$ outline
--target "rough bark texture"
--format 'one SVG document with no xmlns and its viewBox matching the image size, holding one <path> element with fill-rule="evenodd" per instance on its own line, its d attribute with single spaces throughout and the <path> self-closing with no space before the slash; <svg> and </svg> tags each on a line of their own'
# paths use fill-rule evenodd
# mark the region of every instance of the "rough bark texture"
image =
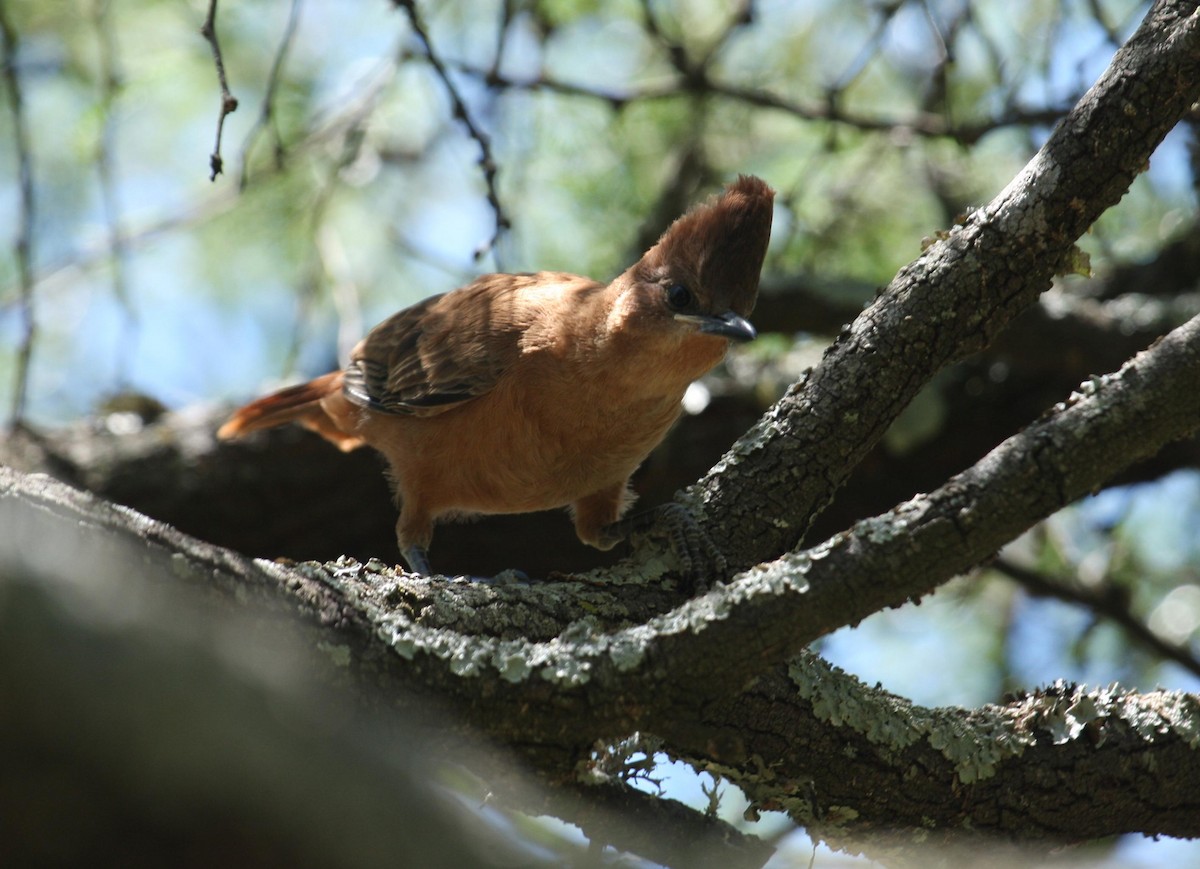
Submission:
<svg viewBox="0 0 1200 869">
<path fill-rule="evenodd" d="M 860 685 L 802 652 L 814 637 L 924 593 L 984 560 L 1023 529 L 1200 426 L 1200 319 L 1191 319 L 1111 376 L 1086 381 L 1069 399 L 957 475 L 804 551 L 794 549 L 821 510 L 911 400 L 943 368 L 982 349 L 1037 300 L 1081 233 L 1123 193 L 1166 133 L 1200 96 L 1200 17 L 1195 3 L 1159 2 L 1101 79 L 1008 188 L 923 253 L 836 341 L 817 368 L 772 408 L 702 481 L 681 497 L 730 556 L 731 581 L 693 599 L 673 581 L 671 558 L 654 539 L 638 542 L 625 564 L 540 583 L 413 578 L 374 561 L 285 564 L 251 560 L 49 479 L 0 468 L 0 599 L 21 604 L 0 609 L 0 685 L 21 702 L 0 704 L 0 729 L 44 759 L 69 740 L 73 757 L 90 758 L 88 744 L 71 741 L 71 716 L 94 711 L 112 733 L 167 734 L 137 727 L 139 685 L 120 683 L 114 705 L 79 707 L 71 691 L 38 692 L 39 678 L 94 688 L 104 668 L 86 652 L 131 625 L 162 618 L 164 649 L 200 621 L 213 636 L 264 638 L 271 656 L 225 654 L 229 668 L 249 667 L 261 681 L 288 660 L 269 628 L 294 621 L 306 670 L 423 752 L 452 748 L 467 734 L 507 746 L 542 777 L 576 796 L 588 781 L 619 819 L 648 813 L 591 753 L 596 742 L 651 731 L 666 751 L 731 778 L 763 808 L 779 807 L 835 845 L 895 847 L 983 830 L 1014 840 L 1079 841 L 1134 830 L 1200 837 L 1194 782 L 1200 779 L 1200 707 L 1194 697 L 1059 686 L 993 708 L 926 710 Z M 373 459 L 339 457 L 298 435 L 281 433 L 284 450 L 244 447 L 266 469 L 229 502 L 230 524 L 249 552 L 270 552 L 258 520 L 283 502 L 294 534 L 310 534 L 340 515 L 353 530 L 367 513 L 393 518 Z M 199 496 L 248 471 L 213 452 L 207 417 L 155 451 L 153 427 L 137 439 L 79 440 L 71 447 L 12 441 L 8 448 L 27 466 L 57 462 L 60 474 L 117 498 L 154 504 L 154 474 L 164 467 L 177 487 L 155 512 L 202 520 Z M 725 826 L 663 806 L 658 822 L 689 825 L 677 841 L 689 866 L 705 855 L 752 864 L 766 855 Z M 43 655 L 29 626 L 71 625 L 71 615 L 85 627 L 75 654 L 26 667 L 14 663 Z M 185 655 L 158 654 L 153 630 L 141 634 L 142 657 L 164 667 L 148 677 L 155 689 L 189 678 Z M 369 498 L 338 483 L 350 461 L 375 488 Z M 635 820 L 621 841 L 665 860 Z M 279 488 L 261 501 L 248 497 L 265 479 Z M 334 495 L 317 503 L 310 493 L 325 484 Z M 1036 355 L 1011 337 L 1014 356 Z M 168 712 L 172 695 L 151 693 Z M 89 455 L 82 443 L 112 450 Z"/>
<path fill-rule="evenodd" d="M 530 786 L 509 760 L 479 742 L 485 707 L 466 702 L 454 706 L 377 635 L 379 626 L 314 570 L 300 571 L 244 558 L 41 475 L 22 475 L 0 467 L 0 698 L 0 861 L 5 865 L 200 865 L 232 860 L 236 865 L 365 866 L 452 866 L 537 865 L 539 858 L 468 813 L 436 782 L 461 779 L 460 767 L 489 776 L 474 802 L 482 807 L 491 788 L 503 792 L 506 804 L 566 818 L 618 848 L 698 866 L 762 865 L 771 849 L 719 821 L 591 777 L 600 789 L 585 798 L 576 785 L 549 792 Z M 560 778 L 570 775 L 576 758 L 561 751 L 537 759 Z M 430 587 L 429 608 L 455 589 Z"/>
<path fill-rule="evenodd" d="M 622 584 L 618 575 L 537 585 L 424 580 L 396 574 L 381 563 L 302 564 L 294 568 L 244 559 L 50 480 L 3 470 L 0 522 L 9 532 L 0 556 L 4 576 L 56 577 L 63 559 L 98 571 L 86 581 L 119 585 L 135 557 L 145 578 L 221 594 L 236 610 L 253 601 L 275 617 L 296 611 L 336 668 L 324 667 L 327 679 L 349 685 L 376 709 L 398 707 L 427 726 L 434 713 L 409 699 L 418 691 L 434 708 L 448 703 L 456 726 L 513 746 L 547 777 L 570 776 L 593 741 L 647 729 L 661 736 L 665 750 L 721 772 L 765 807 L 781 807 L 833 843 L 863 842 L 880 829 L 890 844 L 904 828 L 928 841 L 930 823 L 947 839 L 963 829 L 990 830 L 1018 839 L 1050 836 L 1071 841 L 1138 829 L 1200 836 L 1190 783 L 1200 774 L 1200 703 L 1184 695 L 1128 695 L 1063 687 L 994 710 L 919 710 L 829 675 L 818 661 L 788 659 L 819 634 L 928 589 L 984 558 L 1002 541 L 1165 440 L 1193 430 L 1200 419 L 1200 323 L 1197 317 L 1130 362 L 1119 374 L 1087 385 L 1072 401 L 940 488 L 810 550 L 758 567 L 724 586 L 657 616 L 671 596 L 656 586 Z M 1071 787 L 1100 787 L 1111 798 L 1080 817 L 1055 786 L 1075 774 Z M 817 752 L 848 741 L 872 743 L 872 752 Z M 802 723 L 810 728 L 800 741 L 794 729 Z"/>
<path fill-rule="evenodd" d="M 1059 683 L 1001 705 L 976 709 L 927 709 L 865 685 L 809 654 L 760 678 L 736 699 L 709 705 L 699 720 L 666 729 L 663 737 L 680 755 L 733 777 L 761 810 L 784 808 L 813 833 L 849 848 L 900 843 L 899 829 L 907 828 L 908 839 L 949 845 L 967 828 L 979 835 L 1073 840 L 1078 836 L 1101 838 L 1111 832 L 1109 806 L 1119 804 L 1124 830 L 1196 837 L 1200 803 L 1194 785 L 1200 741 L 1200 704 L 1194 696 L 1168 692 L 1137 694 L 1108 689 L 1090 689 Z M 722 745 L 724 758 L 714 756 L 713 745 Z"/>
<path fill-rule="evenodd" d="M 130 411 L 113 411 L 99 419 L 31 437 L 25 433 L 0 441 L 0 462 L 28 472 L 43 472 L 151 516 L 209 542 L 255 556 L 325 561 L 341 555 L 397 561 L 394 538 L 395 512 L 378 457 L 365 450 L 343 455 L 303 429 L 279 429 L 245 443 L 218 443 L 213 436 L 229 408 L 204 407 L 142 420 Z M 810 530 L 809 539 L 822 540 L 858 520 L 884 511 L 915 492 L 930 491 L 1063 398 L 1089 375 L 1115 370 L 1129 357 L 1200 311 L 1200 298 L 1184 293 L 1171 302 L 1148 303 L 1145 296 L 1127 293 L 1107 302 L 1054 294 L 1022 314 L 992 347 L 943 372 L 923 393 L 922 424 L 935 415 L 939 422 L 916 437 L 888 437 L 870 451 Z M 629 551 L 626 546 L 604 554 L 579 543 L 563 510 L 444 525 L 437 530 L 438 562 L 447 573 L 488 576 L 514 566 L 535 577 L 612 565 Z M 634 478 L 642 507 L 657 505 L 706 472 L 765 409 L 761 396 L 769 383 L 784 383 L 799 372 L 771 366 L 751 389 L 726 379 L 713 382 L 714 399 L 700 415 L 685 418 Z M 768 329 L 815 328 L 852 319 L 859 306 L 840 307 L 834 321 L 804 316 L 809 297 L 795 287 L 792 303 L 769 303 L 754 318 Z M 1155 479 L 1172 469 L 1200 466 L 1200 443 L 1188 440 L 1171 445 L 1128 471 L 1119 481 Z M 1135 289 L 1147 279 L 1138 271 L 1124 276 Z M 1156 261 L 1143 267 L 1155 275 L 1163 266 Z"/>
<path fill-rule="evenodd" d="M 991 546 L 987 500 L 963 514 L 961 496 L 977 485 L 1003 508 L 1029 481 L 1027 452 L 1010 442 L 966 477 L 931 495 L 918 516 L 907 505 L 805 556 L 791 558 L 654 620 L 665 601 L 662 590 L 575 582 L 529 586 L 426 581 L 393 574 L 381 564 L 300 565 L 297 569 L 243 559 L 50 480 L 4 472 L 0 524 L 8 530 L 0 556 L 4 577 L 38 577 L 93 620 L 125 619 L 129 596 L 140 596 L 160 635 L 172 622 L 159 620 L 164 589 L 183 584 L 232 609 L 222 633 L 262 637 L 263 626 L 297 612 L 308 638 L 303 666 L 377 712 L 401 710 L 405 719 L 447 735 L 467 727 L 519 748 L 547 775 L 567 776 L 592 740 L 646 726 L 660 735 L 667 751 L 719 772 L 741 786 L 763 808 L 783 808 L 833 843 L 862 847 L 877 830 L 891 848 L 900 829 L 944 839 L 967 827 L 1018 837 L 1053 836 L 1071 840 L 1135 829 L 1200 836 L 1190 783 L 1200 776 L 1200 709 L 1193 698 L 1170 695 L 1127 696 L 1062 687 L 1003 707 L 978 710 L 922 710 L 856 684 L 809 658 L 775 666 L 742 692 L 725 693 L 714 657 L 749 648 L 756 672 L 789 654 L 787 643 L 758 644 L 723 633 L 754 609 L 760 614 L 811 594 L 814 617 L 793 619 L 798 646 L 847 617 L 847 610 L 819 606 L 821 597 L 857 588 L 856 604 L 869 612 L 883 593 L 900 598 L 915 587 L 887 587 L 890 577 L 914 577 L 946 536 L 969 558 L 979 559 Z M 1028 499 L 1045 509 L 1105 470 L 1096 457 L 1136 439 L 1140 423 L 1166 437 L 1173 429 L 1145 413 L 1179 417 L 1176 427 L 1195 426 L 1200 390 L 1174 367 L 1182 353 L 1196 377 L 1196 325 L 1192 323 L 1096 390 L 1019 437 L 1043 443 L 1034 458 L 1059 472 Z M 13 644 L 0 661 L 43 660 L 21 644 L 40 624 L 9 606 L 10 625 L 0 635 Z M 63 682 L 43 666 L 17 668 L 26 688 L 9 694 L 33 697 L 46 679 Z M 1098 789 L 1108 795 L 1101 810 L 1086 800 L 1063 800 L 1065 787 Z M 1167 400 L 1155 386 L 1191 393 L 1191 405 Z M 435 711 L 438 698 L 453 704 L 452 728 Z M 22 717 L 9 705 L 8 726 L 24 734 Z M 79 715 L 51 707 L 50 720 L 79 720 Z M 85 683 L 96 674 L 85 666 L 71 678 Z M 170 671 L 152 682 L 174 683 L 180 676 Z M 74 566 L 75 575 L 61 576 L 63 561 Z M 1139 398 L 1118 412 L 1130 390 Z M 1094 445 L 1084 452 L 1071 447 L 1078 440 Z"/>
<path fill-rule="evenodd" d="M 734 568 L 744 568 L 794 546 L 849 474 L 931 377 L 951 362 L 981 350 L 1048 288 L 1054 275 L 1068 264 L 1073 244 L 1102 213 L 1121 198 L 1163 138 L 1196 101 L 1200 79 L 1200 23 L 1193 3 L 1158 3 L 1099 80 L 1064 119 L 1026 167 L 991 203 L 976 211 L 897 275 L 888 288 L 838 339 L 809 378 L 793 390 L 690 493 L 685 502 L 708 516 L 707 530 L 722 543 Z"/>
</svg>

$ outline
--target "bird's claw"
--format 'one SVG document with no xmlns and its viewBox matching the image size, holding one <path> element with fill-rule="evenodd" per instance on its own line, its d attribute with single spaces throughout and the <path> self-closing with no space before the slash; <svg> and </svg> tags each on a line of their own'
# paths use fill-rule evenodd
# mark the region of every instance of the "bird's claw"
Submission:
<svg viewBox="0 0 1200 869">
<path fill-rule="evenodd" d="M 400 543 L 400 553 L 412 573 L 422 576 L 430 576 L 432 572 L 426 548 L 415 544 L 406 546 Z"/>
<path fill-rule="evenodd" d="M 729 565 L 723 553 L 686 507 L 676 502 L 670 502 L 615 522 L 602 530 L 602 542 L 611 545 L 630 536 L 657 532 L 664 533 L 678 560 L 681 574 L 697 594 L 706 591 L 711 577 L 725 578 Z"/>
</svg>

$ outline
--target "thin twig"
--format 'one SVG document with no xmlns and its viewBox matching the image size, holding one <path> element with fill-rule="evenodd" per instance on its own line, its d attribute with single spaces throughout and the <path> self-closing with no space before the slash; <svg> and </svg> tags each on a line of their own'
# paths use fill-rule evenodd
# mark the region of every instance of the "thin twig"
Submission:
<svg viewBox="0 0 1200 869">
<path fill-rule="evenodd" d="M 396 57 L 390 58 L 359 93 L 339 107 L 338 112 L 315 123 L 312 130 L 293 146 L 294 150 L 313 150 L 345 136 L 349 130 L 361 126 L 378 104 L 381 95 L 393 80 L 403 54 L 397 50 Z M 231 189 L 190 205 L 186 210 L 150 221 L 139 227 L 124 227 L 121 237 L 122 248 L 127 255 L 171 232 L 186 230 L 225 213 L 237 203 L 235 192 Z M 53 305 L 53 294 L 76 276 L 92 272 L 111 258 L 111 249 L 107 239 L 103 245 L 82 245 L 69 256 L 44 265 L 32 286 L 40 297 L 46 298 L 48 292 Z M 8 314 L 19 305 L 20 299 L 2 299 L 0 303 L 0 314 Z M 450 269 L 445 263 L 433 262 L 436 267 L 445 270 Z"/>
<path fill-rule="evenodd" d="M 110 17 L 112 6 L 109 0 L 93 0 L 92 16 L 97 35 L 100 88 L 100 109 L 102 124 L 97 145 L 96 163 L 111 263 L 111 281 L 113 294 L 124 314 L 123 335 L 118 347 L 117 378 L 119 386 L 126 380 L 125 369 L 137 337 L 138 323 L 137 311 L 130 300 L 126 275 L 127 248 L 121 225 L 120 210 L 116 190 L 114 141 L 116 136 L 116 124 L 114 107 L 121 84 L 117 61 L 116 35 Z"/>
<path fill-rule="evenodd" d="M 285 29 L 273 59 L 259 115 L 245 139 L 242 151 L 239 179 L 239 188 L 245 190 L 248 180 L 249 154 L 256 140 L 264 129 L 269 129 L 272 135 L 274 165 L 277 171 L 283 168 L 284 147 L 274 112 L 274 103 L 280 82 L 282 70 L 293 42 L 299 21 L 302 0 L 292 0 Z"/>
<path fill-rule="evenodd" d="M 330 295 L 337 317 L 337 357 L 338 361 L 349 359 L 352 349 L 364 333 L 364 328 L 361 292 L 355 279 L 353 266 L 338 232 L 328 223 L 322 223 L 316 230 L 314 247 L 317 259 L 330 284 Z"/>
<path fill-rule="evenodd" d="M 826 99 L 835 103 L 840 102 L 842 94 L 858 80 L 872 61 L 880 56 L 882 43 L 893 20 L 904 4 L 900 2 L 888 2 L 874 8 L 877 17 L 873 28 L 855 56 L 850 61 L 848 65 L 825 87 Z"/>
<path fill-rule="evenodd" d="M 322 266 L 319 248 L 315 256 L 309 260 L 297 288 L 297 307 L 294 327 L 290 330 L 291 340 L 285 354 L 282 370 L 283 377 L 293 375 L 311 325 L 313 314 L 323 281 Z M 308 207 L 309 235 L 315 239 L 319 236 L 329 204 L 338 186 L 337 181 L 338 171 L 344 166 L 344 162 L 332 170 L 320 183 Z M 347 159 L 344 152 L 341 160 Z"/>
<path fill-rule="evenodd" d="M 218 76 L 221 93 L 221 107 L 218 119 L 214 150 L 210 157 L 210 181 L 215 181 L 216 177 L 223 172 L 223 159 L 220 153 L 223 128 L 226 117 L 237 109 L 238 101 L 232 94 L 229 88 L 222 55 L 217 36 L 215 22 L 218 0 L 210 0 L 208 13 L 200 31 L 201 35 L 210 43 Z"/>
<path fill-rule="evenodd" d="M 497 29 L 497 37 L 494 55 L 492 59 L 490 81 L 491 75 L 498 75 L 504 60 L 505 53 L 508 43 L 508 31 L 517 11 L 515 0 L 504 0 Z"/>
<path fill-rule="evenodd" d="M 687 49 L 681 42 L 668 36 L 663 28 L 654 4 L 649 0 L 642 0 L 643 22 L 647 35 L 659 43 L 666 50 L 672 65 L 679 73 L 685 82 L 690 82 L 695 75 L 703 74 L 701 68 L 691 62 Z"/>
<path fill-rule="evenodd" d="M 698 66 L 706 70 L 712 67 L 714 60 L 729 42 L 736 33 L 753 23 L 755 16 L 755 0 L 739 0 L 729 12 L 727 24 L 720 32 L 717 37 L 704 52 L 703 56 L 699 59 Z"/>
<path fill-rule="evenodd" d="M 473 120 L 459 91 L 452 81 L 445 64 L 435 50 L 431 40 L 416 7 L 415 0 L 394 0 L 395 5 L 405 10 L 414 32 L 423 44 L 427 59 L 445 88 L 452 102 L 454 117 L 461 121 L 470 136 L 479 145 L 481 153 L 478 163 L 483 173 L 487 191 L 487 198 L 495 218 L 493 237 L 486 243 L 476 250 L 475 256 L 478 260 L 495 247 L 502 232 L 512 226 L 498 195 L 496 183 L 497 165 L 493 157 L 489 137 Z"/>
<path fill-rule="evenodd" d="M 1005 559 L 998 559 L 992 566 L 1022 586 L 1030 593 L 1084 606 L 1095 614 L 1109 619 L 1117 624 L 1134 640 L 1161 657 L 1175 662 L 1200 677 L 1200 659 L 1186 646 L 1167 641 L 1131 612 L 1125 595 L 1114 589 L 1095 591 L 1070 582 L 1048 577 L 1038 572 L 1017 565 Z"/>
<path fill-rule="evenodd" d="M 925 112 L 917 112 L 907 117 L 859 114 L 824 101 L 810 103 L 798 102 L 763 89 L 727 83 L 708 77 L 704 81 L 712 94 L 755 107 L 778 111 L 806 121 L 828 121 L 863 131 L 887 133 L 899 130 L 924 138 L 946 138 L 968 146 L 992 131 L 1013 127 L 1050 125 L 1060 119 L 1070 107 L 1066 104 L 1039 108 L 1011 107 L 991 117 L 972 122 L 950 124 L 942 116 Z M 529 79 L 515 78 L 467 63 L 454 62 L 455 70 L 486 80 L 494 87 L 536 91 L 542 90 L 564 95 L 594 99 L 608 103 L 616 110 L 632 103 L 675 99 L 686 93 L 682 83 L 658 85 L 637 90 L 606 90 L 563 81 L 545 75 Z"/>
<path fill-rule="evenodd" d="M 17 354 L 14 392 L 9 426 L 14 429 L 22 427 L 25 412 L 30 371 L 37 330 L 34 307 L 33 248 L 33 230 L 35 215 L 35 200 L 33 180 L 33 158 L 21 80 L 16 68 L 19 40 L 17 32 L 10 19 L 6 2 L 0 0 L 0 44 L 4 48 L 0 68 L 8 93 L 18 165 L 19 211 L 15 250 L 18 278 L 21 337 Z"/>
</svg>

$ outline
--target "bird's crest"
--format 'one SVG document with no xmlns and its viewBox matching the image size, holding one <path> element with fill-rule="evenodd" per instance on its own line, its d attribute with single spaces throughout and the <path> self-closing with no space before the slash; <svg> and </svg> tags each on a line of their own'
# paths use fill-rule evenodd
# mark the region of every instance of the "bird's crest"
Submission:
<svg viewBox="0 0 1200 869">
<path fill-rule="evenodd" d="M 774 191 L 756 176 L 741 175 L 720 194 L 695 207 L 672 223 L 658 242 L 642 259 L 638 267 L 639 272 L 648 277 L 668 265 L 682 266 L 691 272 L 690 276 L 710 297 L 715 309 L 731 309 L 743 317 L 750 314 L 756 300 L 759 278 L 771 231 Z"/>
</svg>

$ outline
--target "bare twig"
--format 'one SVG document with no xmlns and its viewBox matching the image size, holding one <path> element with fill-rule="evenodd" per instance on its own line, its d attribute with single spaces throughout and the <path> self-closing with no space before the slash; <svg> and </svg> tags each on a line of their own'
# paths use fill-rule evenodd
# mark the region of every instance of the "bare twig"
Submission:
<svg viewBox="0 0 1200 869">
<path fill-rule="evenodd" d="M 337 339 L 337 358 L 341 360 L 348 359 L 354 346 L 365 332 L 360 289 L 355 279 L 353 267 L 341 238 L 335 229 L 328 223 L 323 223 L 315 229 L 315 254 L 330 284 L 330 296 L 338 318 Z"/>
<path fill-rule="evenodd" d="M 116 129 L 114 106 L 121 84 L 117 61 L 116 37 L 110 15 L 112 4 L 107 0 L 94 0 L 92 7 L 92 19 L 97 33 L 99 74 L 101 125 L 97 146 L 96 163 L 107 235 L 107 245 L 111 263 L 111 281 L 113 294 L 124 314 L 123 337 L 119 343 L 117 363 L 119 384 L 125 380 L 125 370 L 136 336 L 138 324 L 137 312 L 130 300 L 126 275 L 127 245 L 122 230 L 119 204 L 116 191 L 114 144 Z"/>
<path fill-rule="evenodd" d="M 705 69 L 710 68 L 714 60 L 729 42 L 735 33 L 753 23 L 755 15 L 755 0 L 738 0 L 729 11 L 727 25 L 721 31 L 699 60 L 699 65 Z"/>
<path fill-rule="evenodd" d="M 246 137 L 243 145 L 239 178 L 239 189 L 245 189 L 248 179 L 249 154 L 257 138 L 266 129 L 270 131 L 272 142 L 272 151 L 275 169 L 280 170 L 283 165 L 284 148 L 274 111 L 274 103 L 281 77 L 281 73 L 295 36 L 300 15 L 302 0 L 292 0 L 286 25 L 273 59 L 259 115 Z"/>
<path fill-rule="evenodd" d="M 6 2 L 0 0 L 0 44 L 4 48 L 0 70 L 8 93 L 13 126 L 13 137 L 18 161 L 19 210 L 15 250 L 18 278 L 21 337 L 17 354 L 14 393 L 9 424 L 15 429 L 22 425 L 25 411 L 29 376 L 36 335 L 36 322 L 34 308 L 34 281 L 32 264 L 35 205 L 32 151 L 21 80 L 16 68 L 19 40 L 17 32 L 10 19 Z"/>
<path fill-rule="evenodd" d="M 862 131 L 887 133 L 902 131 L 927 139 L 947 138 L 969 147 L 991 131 L 1015 127 L 1052 125 L 1068 111 L 1069 104 L 1045 107 L 1010 107 L 990 117 L 959 123 L 951 123 L 938 114 L 919 112 L 903 117 L 858 113 L 827 102 L 801 102 L 758 88 L 740 85 L 705 77 L 705 85 L 712 94 L 754 107 L 778 111 L 804 121 L 829 121 Z M 652 86 L 637 90 L 607 90 L 564 81 L 545 75 L 530 79 L 519 79 L 466 63 L 453 62 L 453 66 L 461 72 L 480 77 L 496 87 L 536 91 L 540 90 L 603 101 L 618 109 L 632 103 L 671 99 L 681 96 L 685 90 L 682 82 Z"/>
<path fill-rule="evenodd" d="M 285 377 L 293 374 L 310 328 L 314 310 L 327 272 L 323 271 L 322 253 L 319 242 L 329 204 L 337 188 L 337 171 L 344 166 L 350 155 L 344 151 L 338 165 L 319 183 L 308 210 L 309 235 L 314 239 L 314 255 L 308 262 L 297 288 L 297 308 L 294 327 L 290 330 L 291 340 L 284 358 L 282 372 Z"/>
<path fill-rule="evenodd" d="M 649 0 L 642 0 L 644 26 L 647 34 L 658 42 L 667 51 L 671 64 L 680 74 L 685 82 L 690 80 L 696 75 L 702 75 L 704 71 L 691 62 L 687 49 L 681 42 L 669 36 L 663 28 L 654 4 Z"/>
<path fill-rule="evenodd" d="M 1162 658 L 1173 661 L 1194 674 L 1200 676 L 1200 659 L 1187 646 L 1168 641 L 1131 612 L 1127 594 L 1112 585 L 1094 590 L 1067 579 L 1053 578 L 1013 563 L 1006 559 L 998 559 L 992 566 L 1026 589 L 1030 594 L 1082 605 L 1097 615 L 1110 619 L 1125 631 L 1129 637 Z"/>
<path fill-rule="evenodd" d="M 904 4 L 900 2 L 886 2 L 874 8 L 876 19 L 870 33 L 857 53 L 846 66 L 825 88 L 826 99 L 832 104 L 840 103 L 841 95 L 860 78 L 870 63 L 880 55 L 880 49 L 891 23 Z"/>
<path fill-rule="evenodd" d="M 498 24 L 495 50 L 491 66 L 491 75 L 487 76 L 490 82 L 492 75 L 498 74 L 503 62 L 508 43 L 507 34 L 517 11 L 515 0 L 504 0 L 502 7 Z"/>
<path fill-rule="evenodd" d="M 292 147 L 296 150 L 312 150 L 344 137 L 348 131 L 360 126 L 377 106 L 381 95 L 394 79 L 395 72 L 403 53 L 398 51 L 370 79 L 355 96 L 338 107 L 337 111 L 316 121 L 308 133 Z M 216 193 L 208 199 L 190 204 L 186 209 L 150 220 L 137 227 L 124 226 L 121 235 L 121 245 L 126 255 L 169 233 L 187 230 L 228 211 L 237 201 L 234 190 Z M 113 249 L 107 240 L 102 244 L 83 244 L 70 254 L 45 265 L 34 280 L 33 287 L 42 297 L 59 291 L 75 277 L 95 271 L 109 261 Z M 20 299 L 6 299 L 0 300 L 0 314 L 7 314 L 20 304 Z M 456 271 L 446 264 L 430 260 L 437 267 L 447 271 Z"/>
<path fill-rule="evenodd" d="M 221 107 L 218 119 L 214 150 L 210 157 L 210 181 L 215 181 L 216 177 L 223 172 L 224 161 L 220 153 L 223 128 L 226 117 L 237 109 L 238 102 L 229 89 L 224 63 L 216 31 L 215 23 L 218 0 L 210 0 L 208 13 L 200 31 L 201 35 L 210 43 L 221 89 Z"/>
<path fill-rule="evenodd" d="M 406 12 L 411 26 L 423 45 L 429 62 L 445 88 L 451 100 L 454 117 L 461 121 L 471 138 L 478 144 L 481 154 L 478 162 L 483 173 L 487 191 L 487 198 L 495 219 L 494 231 L 491 239 L 475 251 L 477 260 L 494 248 L 502 232 L 512 226 L 498 195 L 496 184 L 497 165 L 494 159 L 488 135 L 474 122 L 458 89 L 451 79 L 446 65 L 437 53 L 417 9 L 415 0 L 394 0 L 395 5 Z"/>
</svg>

